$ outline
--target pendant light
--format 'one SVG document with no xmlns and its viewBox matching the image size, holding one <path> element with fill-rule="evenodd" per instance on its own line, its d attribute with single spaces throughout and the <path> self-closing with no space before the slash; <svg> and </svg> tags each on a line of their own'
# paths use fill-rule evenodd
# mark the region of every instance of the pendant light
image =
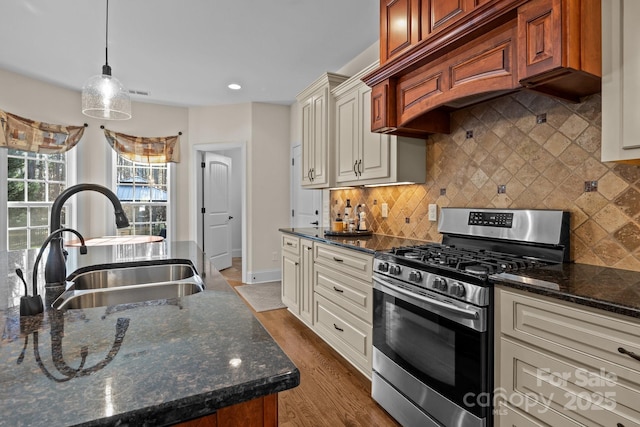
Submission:
<svg viewBox="0 0 640 427">
<path fill-rule="evenodd" d="M 120 81 L 111 75 L 111 68 L 108 64 L 108 28 L 109 0 L 106 0 L 106 32 L 105 55 L 105 63 L 102 68 L 102 74 L 96 75 L 88 79 L 85 83 L 82 89 L 82 113 L 88 116 L 101 119 L 112 120 L 126 120 L 131 118 L 131 104 L 129 92 L 120 82 Z"/>
</svg>

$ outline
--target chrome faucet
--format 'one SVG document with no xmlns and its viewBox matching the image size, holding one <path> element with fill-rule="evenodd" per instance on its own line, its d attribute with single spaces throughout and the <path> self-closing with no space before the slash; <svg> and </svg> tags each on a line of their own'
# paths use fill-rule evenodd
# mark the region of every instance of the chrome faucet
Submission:
<svg viewBox="0 0 640 427">
<path fill-rule="evenodd" d="M 63 240 L 59 233 L 54 233 L 61 228 L 61 215 L 63 206 L 67 199 L 73 195 L 82 191 L 95 191 L 103 194 L 110 200 L 114 208 L 117 228 L 129 227 L 129 222 L 117 197 L 112 191 L 103 186 L 95 184 L 78 184 L 68 188 L 57 197 L 52 205 L 50 225 L 50 230 L 51 234 L 56 234 L 51 239 L 49 252 L 45 266 L 45 286 L 55 286 L 64 285 L 66 278 L 66 254 L 63 248 Z"/>
</svg>

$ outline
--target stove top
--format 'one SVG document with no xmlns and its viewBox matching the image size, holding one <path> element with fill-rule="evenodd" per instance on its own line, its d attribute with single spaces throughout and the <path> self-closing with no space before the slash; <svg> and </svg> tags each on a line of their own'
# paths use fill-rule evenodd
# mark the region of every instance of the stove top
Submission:
<svg viewBox="0 0 640 427">
<path fill-rule="evenodd" d="M 420 246 L 395 248 L 388 252 L 395 262 L 401 263 L 406 260 L 411 260 L 413 268 L 428 267 L 446 267 L 448 271 L 452 269 L 457 271 L 482 276 L 504 272 L 510 272 L 543 266 L 549 263 L 530 257 L 521 255 L 497 252 L 483 249 L 471 249 L 434 243 Z"/>
</svg>

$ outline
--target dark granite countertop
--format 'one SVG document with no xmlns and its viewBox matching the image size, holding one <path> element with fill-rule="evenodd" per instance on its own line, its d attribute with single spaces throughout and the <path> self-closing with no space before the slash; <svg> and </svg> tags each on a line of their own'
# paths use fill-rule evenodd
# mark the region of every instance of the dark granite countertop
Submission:
<svg viewBox="0 0 640 427">
<path fill-rule="evenodd" d="M 91 247 L 87 256 L 78 256 L 77 249 L 69 248 L 68 272 L 85 265 L 148 259 L 191 259 L 206 283 L 206 292 L 190 296 L 147 303 L 65 311 L 48 310 L 44 314 L 20 319 L 18 308 L 22 287 L 13 273 L 16 267 L 32 266 L 37 251 L 0 252 L 0 274 L 8 279 L 0 288 L 0 325 L 3 329 L 0 349 L 0 426 L 77 425 L 119 425 L 152 426 L 167 425 L 209 414 L 220 408 L 291 388 L 299 384 L 299 371 L 219 273 L 206 260 L 194 242 L 161 243 Z M 30 273 L 24 272 L 29 284 Z"/>
<path fill-rule="evenodd" d="M 394 247 L 422 245 L 427 241 L 378 234 L 374 234 L 367 236 L 335 236 L 325 235 L 326 228 L 280 228 L 279 231 L 301 237 L 319 241 L 325 243 L 332 244 L 373 254 L 378 251 L 385 251 Z"/>
<path fill-rule="evenodd" d="M 640 319 L 640 272 L 576 263 L 566 263 L 520 272 L 516 275 L 504 274 L 498 274 L 490 277 L 495 283 L 541 295 L 600 309 Z"/>
</svg>

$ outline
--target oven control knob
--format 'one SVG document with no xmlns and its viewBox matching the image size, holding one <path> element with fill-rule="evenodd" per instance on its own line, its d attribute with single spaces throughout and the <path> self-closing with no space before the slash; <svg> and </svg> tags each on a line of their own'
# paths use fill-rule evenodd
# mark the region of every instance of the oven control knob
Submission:
<svg viewBox="0 0 640 427">
<path fill-rule="evenodd" d="M 393 275 L 399 275 L 401 272 L 401 267 L 398 265 L 391 265 L 389 268 L 389 273 Z"/>
<path fill-rule="evenodd" d="M 438 277 L 437 276 L 434 280 L 433 286 L 434 288 L 444 292 L 445 291 L 447 290 L 447 284 L 444 278 Z"/>
<path fill-rule="evenodd" d="M 459 298 L 464 296 L 465 294 L 465 289 L 463 285 L 459 283 L 452 283 L 449 289 L 449 293 L 454 296 L 459 297 Z"/>
<path fill-rule="evenodd" d="M 378 265 L 378 271 L 382 272 L 386 272 L 389 271 L 389 263 L 385 262 L 383 262 Z"/>
<path fill-rule="evenodd" d="M 409 275 L 409 281 L 417 282 L 418 283 L 422 281 L 422 273 L 418 271 L 411 271 Z"/>
</svg>

